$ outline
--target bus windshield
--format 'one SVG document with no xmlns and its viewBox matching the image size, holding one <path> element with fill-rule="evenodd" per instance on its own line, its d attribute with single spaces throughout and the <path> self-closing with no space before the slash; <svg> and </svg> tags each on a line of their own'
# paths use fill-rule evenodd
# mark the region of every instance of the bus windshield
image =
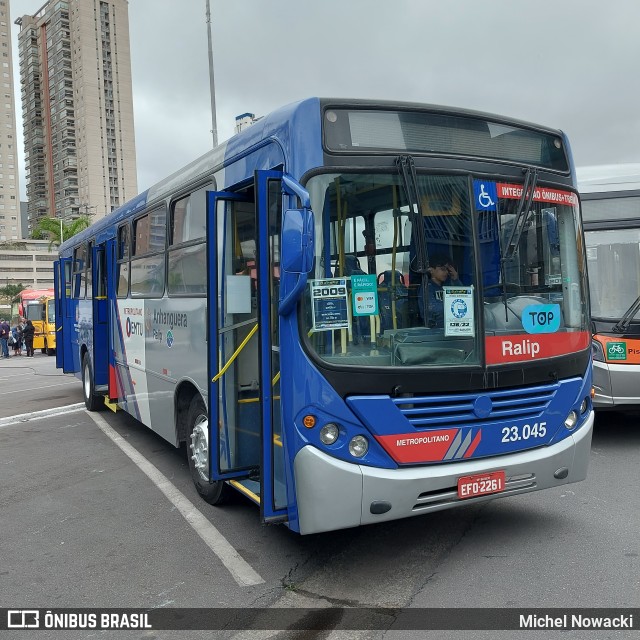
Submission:
<svg viewBox="0 0 640 640">
<path fill-rule="evenodd" d="M 470 180 L 467 176 L 417 173 L 415 180 L 416 203 L 412 203 L 406 185 L 397 173 L 332 173 L 312 177 L 307 184 L 316 216 L 316 260 L 305 298 L 304 321 L 311 348 L 322 360 L 338 365 L 424 367 L 450 365 L 480 365 L 482 356 L 478 338 L 483 330 L 486 336 L 586 330 L 586 284 L 576 194 L 539 186 L 523 211 L 522 185 L 486 180 Z M 535 324 L 545 317 L 554 325 L 552 329 Z M 509 242 L 513 243 L 513 251 L 504 251 Z"/>
<path fill-rule="evenodd" d="M 606 230 L 590 230 L 585 233 L 591 298 L 591 309 L 593 318 L 619 320 L 633 304 L 640 294 L 640 281 L 638 277 L 640 273 L 640 228 L 621 228 Z"/>
<path fill-rule="evenodd" d="M 26 319 L 33 321 L 42 321 L 43 317 L 43 304 L 40 302 L 28 302 L 26 306 L 26 311 L 25 315 Z"/>
</svg>

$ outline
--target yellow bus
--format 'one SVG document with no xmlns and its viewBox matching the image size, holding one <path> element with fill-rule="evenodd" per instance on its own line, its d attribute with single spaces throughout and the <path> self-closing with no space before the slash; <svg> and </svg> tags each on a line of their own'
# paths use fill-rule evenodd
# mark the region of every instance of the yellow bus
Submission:
<svg viewBox="0 0 640 640">
<path fill-rule="evenodd" d="M 26 318 L 32 321 L 35 329 L 33 345 L 34 350 L 39 349 L 48 355 L 54 355 L 56 346 L 55 308 L 55 301 L 54 297 L 44 296 L 36 300 L 25 301 L 24 306 L 24 314 Z"/>
</svg>

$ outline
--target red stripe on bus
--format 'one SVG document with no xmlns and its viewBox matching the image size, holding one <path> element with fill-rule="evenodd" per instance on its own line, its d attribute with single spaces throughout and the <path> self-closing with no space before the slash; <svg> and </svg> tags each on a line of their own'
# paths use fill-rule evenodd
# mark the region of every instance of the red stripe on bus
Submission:
<svg viewBox="0 0 640 640">
<path fill-rule="evenodd" d="M 470 446 L 465 453 L 464 452 L 463 458 L 467 458 L 471 457 L 481 440 L 481 430 L 480 432 L 479 430 Z"/>
</svg>

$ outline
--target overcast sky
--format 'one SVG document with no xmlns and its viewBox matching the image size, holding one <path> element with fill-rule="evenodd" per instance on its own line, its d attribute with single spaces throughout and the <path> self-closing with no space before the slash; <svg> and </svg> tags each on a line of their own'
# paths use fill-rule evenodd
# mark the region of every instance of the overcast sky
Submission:
<svg viewBox="0 0 640 640">
<path fill-rule="evenodd" d="M 519 118 L 567 131 L 577 166 L 640 161 L 640 85 L 637 78 L 640 55 L 640 1 L 631 0 L 211 0 L 218 131 L 220 142 L 232 136 L 235 116 L 248 111 L 261 116 L 283 104 L 310 96 L 397 99 L 471 108 Z M 129 0 L 129 13 L 138 178 L 140 192 L 212 147 L 205 0 Z M 19 16 L 36 12 L 45 0 L 10 0 L 12 22 Z M 20 101 L 16 25 L 12 25 L 14 46 L 14 80 Z M 18 103 L 18 137 L 22 156 L 21 107 Z M 20 176 L 22 199 L 25 193 L 23 169 Z"/>
</svg>

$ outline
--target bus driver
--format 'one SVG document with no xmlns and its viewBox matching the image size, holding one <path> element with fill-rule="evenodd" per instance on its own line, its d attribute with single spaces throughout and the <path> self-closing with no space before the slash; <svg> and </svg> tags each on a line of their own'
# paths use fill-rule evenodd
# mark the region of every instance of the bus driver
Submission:
<svg viewBox="0 0 640 640">
<path fill-rule="evenodd" d="M 455 265 L 450 257 L 444 254 L 434 254 L 430 259 L 430 266 L 428 270 L 429 279 L 427 282 L 427 304 L 428 310 L 425 325 L 431 328 L 442 328 L 444 325 L 444 303 L 443 286 L 451 286 L 462 285 Z M 418 296 L 418 305 L 421 318 L 425 320 L 423 291 L 421 286 Z"/>
</svg>

